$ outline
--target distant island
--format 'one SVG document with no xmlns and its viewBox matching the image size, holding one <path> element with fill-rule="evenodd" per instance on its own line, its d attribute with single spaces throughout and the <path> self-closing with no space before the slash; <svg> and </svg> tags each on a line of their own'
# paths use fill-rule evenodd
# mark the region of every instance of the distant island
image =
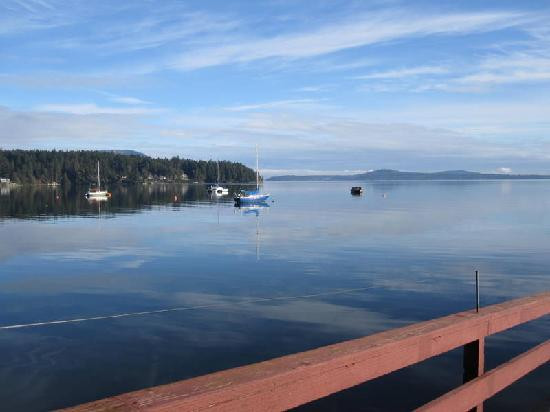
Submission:
<svg viewBox="0 0 550 412">
<path fill-rule="evenodd" d="M 455 170 L 436 172 L 405 172 L 389 169 L 381 169 L 359 174 L 347 175 L 316 175 L 300 176 L 292 175 L 274 176 L 268 179 L 271 181 L 341 181 L 374 180 L 474 180 L 497 179 L 550 179 L 550 175 L 524 174 L 509 174 L 487 173 L 474 172 L 462 170 Z"/>
<path fill-rule="evenodd" d="M 0 179 L 4 182 L 20 184 L 78 185 L 95 183 L 97 172 L 97 161 L 100 162 L 102 182 L 109 184 L 116 183 L 160 182 L 183 182 L 187 181 L 214 182 L 217 177 L 217 168 L 216 161 L 193 160 L 176 157 L 168 158 L 153 158 L 132 150 L 65 151 L 50 150 L 0 150 Z M 255 181 L 255 171 L 240 163 L 228 161 L 219 161 L 220 182 L 250 182 Z"/>
</svg>

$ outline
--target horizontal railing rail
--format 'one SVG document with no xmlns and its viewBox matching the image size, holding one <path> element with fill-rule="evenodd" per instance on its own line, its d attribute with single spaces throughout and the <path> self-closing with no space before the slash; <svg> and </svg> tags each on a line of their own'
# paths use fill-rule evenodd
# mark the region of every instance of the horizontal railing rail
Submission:
<svg viewBox="0 0 550 412">
<path fill-rule="evenodd" d="M 475 407 L 501 389 L 550 359 L 550 340 L 483 375 L 484 338 L 550 313 L 550 291 L 538 295 L 517 299 L 471 311 L 466 311 L 388 331 L 262 362 L 116 396 L 70 408 L 74 411 L 134 410 L 141 409 L 156 411 L 178 410 L 183 411 L 263 411 L 284 410 L 301 405 L 362 383 L 459 347 L 465 346 L 465 384 L 419 409 L 423 411 L 450 410 L 466 410 Z"/>
</svg>

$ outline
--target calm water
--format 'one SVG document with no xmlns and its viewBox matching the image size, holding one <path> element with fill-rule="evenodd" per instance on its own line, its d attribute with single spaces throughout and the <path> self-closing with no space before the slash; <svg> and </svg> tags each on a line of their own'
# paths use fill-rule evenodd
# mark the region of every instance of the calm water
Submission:
<svg viewBox="0 0 550 412">
<path fill-rule="evenodd" d="M 78 190 L 46 189 L 2 190 L 0 197 L 0 326 L 26 324 L 178 308 L 183 310 L 0 330 L 0 398 L 3 410 L 47 410 L 284 355 L 471 308 L 474 302 L 473 270 L 481 270 L 482 306 L 550 289 L 550 181 L 487 181 L 483 182 L 416 182 L 368 183 L 363 197 L 349 195 L 350 183 L 267 183 L 265 189 L 272 193 L 274 202 L 260 209 L 237 209 L 230 200 L 211 200 L 202 185 L 119 188 L 107 203 L 89 203 Z M 461 351 L 457 350 L 306 406 L 303 410 L 410 410 L 461 383 Z M 491 368 L 550 337 L 550 321 L 547 317 L 487 339 L 487 368 Z M 486 410 L 530 410 L 544 403 L 550 394 L 550 369 L 547 364 L 487 403 Z"/>
</svg>

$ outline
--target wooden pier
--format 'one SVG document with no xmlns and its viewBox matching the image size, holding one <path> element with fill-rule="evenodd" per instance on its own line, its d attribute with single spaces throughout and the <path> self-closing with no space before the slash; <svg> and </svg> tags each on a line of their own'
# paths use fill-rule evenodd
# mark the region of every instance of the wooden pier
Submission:
<svg viewBox="0 0 550 412">
<path fill-rule="evenodd" d="M 484 372 L 484 341 L 486 337 L 546 315 L 550 313 L 550 291 L 536 295 L 513 300 L 475 310 L 463 312 L 308 351 L 164 385 L 124 394 L 70 408 L 71 411 L 126 411 L 137 410 L 160 411 L 271 411 L 284 410 L 313 401 L 460 347 L 464 347 L 464 384 L 416 410 L 419 411 L 453 411 L 482 410 L 484 401 L 534 369 L 550 360 L 550 339 L 489 372 Z"/>
</svg>

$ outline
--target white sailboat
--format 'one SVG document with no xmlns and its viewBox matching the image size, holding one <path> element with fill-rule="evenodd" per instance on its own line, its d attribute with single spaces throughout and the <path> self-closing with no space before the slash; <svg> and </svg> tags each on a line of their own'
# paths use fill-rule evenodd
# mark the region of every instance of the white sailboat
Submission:
<svg viewBox="0 0 550 412">
<path fill-rule="evenodd" d="M 102 199 L 106 199 L 111 196 L 111 192 L 110 194 L 107 190 L 101 190 L 100 179 L 100 171 L 99 160 L 97 163 L 97 187 L 95 188 L 90 188 L 86 194 L 87 199 L 88 198 L 100 200 Z"/>
<path fill-rule="evenodd" d="M 267 193 L 260 193 L 259 180 L 259 162 L 258 147 L 256 144 L 256 190 L 252 191 L 242 191 L 234 196 L 234 200 L 236 204 L 249 203 L 261 203 L 266 202 L 270 195 Z"/>
<path fill-rule="evenodd" d="M 229 192 L 228 188 L 223 187 L 219 184 L 220 176 L 219 165 L 219 161 L 217 161 L 217 177 L 216 184 L 212 185 L 208 188 L 208 192 L 219 196 L 223 195 L 227 195 Z"/>
</svg>

